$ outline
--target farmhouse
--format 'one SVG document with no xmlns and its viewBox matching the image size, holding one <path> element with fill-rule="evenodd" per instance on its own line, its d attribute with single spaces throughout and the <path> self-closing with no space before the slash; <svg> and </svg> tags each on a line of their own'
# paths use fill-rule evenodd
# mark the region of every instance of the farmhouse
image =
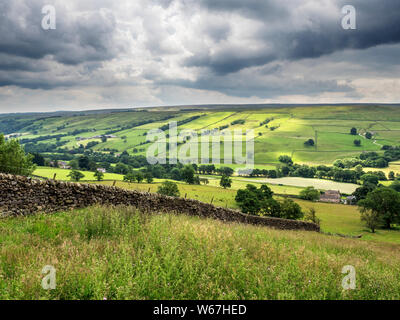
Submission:
<svg viewBox="0 0 400 320">
<path fill-rule="evenodd" d="M 323 202 L 336 203 L 340 203 L 341 201 L 341 195 L 340 191 L 333 190 L 329 190 L 320 196 L 320 201 Z"/>
</svg>

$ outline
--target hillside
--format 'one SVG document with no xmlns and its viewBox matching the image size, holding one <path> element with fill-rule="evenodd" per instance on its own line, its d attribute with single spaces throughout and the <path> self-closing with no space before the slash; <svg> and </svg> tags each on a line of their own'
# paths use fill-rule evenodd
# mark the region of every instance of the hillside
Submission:
<svg viewBox="0 0 400 320">
<path fill-rule="evenodd" d="M 399 299 L 400 250 L 398 245 L 368 242 L 333 237 L 311 232 L 276 231 L 272 229 L 236 224 L 227 224 L 213 220 L 164 214 L 148 216 L 139 214 L 134 208 L 91 208 L 73 212 L 2 219 L 0 223 L 0 277 L 0 299 L 158 299 Z M 41 289 L 41 270 L 46 264 L 56 267 L 57 283 L 56 289 L 48 291 Z M 344 275 L 340 272 L 345 265 L 352 265 L 356 268 L 357 290 L 343 291 L 341 285 Z"/>
<path fill-rule="evenodd" d="M 59 149 L 79 151 L 80 144 L 84 147 L 91 143 L 87 149 L 106 153 L 112 150 L 116 152 L 126 151 L 135 155 L 144 155 L 148 147 L 145 135 L 148 130 L 162 127 L 173 121 L 178 122 L 178 130 L 191 129 L 200 134 L 202 130 L 209 130 L 223 128 L 247 130 L 255 129 L 255 163 L 260 166 L 277 163 L 279 155 L 284 154 L 292 156 L 294 161 L 301 163 L 331 164 L 335 159 L 359 155 L 363 151 L 379 151 L 383 145 L 398 145 L 400 141 L 400 108 L 392 105 L 377 106 L 371 105 L 358 106 L 360 105 L 347 106 L 330 105 L 326 106 L 273 106 L 269 107 L 241 106 L 234 107 L 226 106 L 216 106 L 208 108 L 151 108 L 147 110 L 129 110 L 51 114 L 3 115 L 0 119 L 0 131 L 18 136 L 23 144 L 42 144 L 34 150 L 44 153 L 55 153 Z M 373 139 L 361 138 L 362 142 L 360 147 L 353 145 L 354 137 L 349 134 L 352 127 L 356 127 L 359 133 L 363 134 L 368 131 L 373 133 Z M 303 143 L 310 138 L 315 139 L 315 146 L 307 147 Z M 110 135 L 109 139 L 104 142 L 97 136 Z M 224 156 L 224 149 L 221 145 L 221 156 Z M 242 136 L 244 142 L 246 137 Z"/>
</svg>

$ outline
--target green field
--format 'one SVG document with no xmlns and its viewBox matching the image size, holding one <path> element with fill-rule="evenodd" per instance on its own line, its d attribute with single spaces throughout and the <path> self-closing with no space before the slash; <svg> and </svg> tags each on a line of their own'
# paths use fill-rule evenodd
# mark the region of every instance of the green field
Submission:
<svg viewBox="0 0 400 320">
<path fill-rule="evenodd" d="M 38 167 L 33 173 L 33 175 L 40 177 L 51 179 L 53 179 L 55 173 L 56 175 L 56 180 L 70 180 L 70 176 L 69 178 L 68 175 L 71 171 L 72 170 L 56 168 L 48 167 Z M 115 180 L 122 181 L 123 179 L 123 175 L 111 173 L 105 173 L 104 176 L 104 180 Z M 94 176 L 94 172 L 86 171 L 79 171 L 81 172 L 86 176 L 80 181 L 92 181 L 97 179 Z"/>
<path fill-rule="evenodd" d="M 256 182 L 261 183 L 267 183 L 273 185 L 291 186 L 304 187 L 312 186 L 317 189 L 322 190 L 338 190 L 342 193 L 351 194 L 360 186 L 355 184 L 346 183 L 342 183 L 328 180 L 318 179 L 313 179 L 297 177 L 283 177 L 285 178 L 269 179 L 249 179 L 241 178 L 240 180 L 248 183 L 252 183 Z"/>
<path fill-rule="evenodd" d="M 213 129 L 228 125 L 230 130 L 239 129 L 244 132 L 249 129 L 255 129 L 255 162 L 260 168 L 276 164 L 281 154 L 291 155 L 297 163 L 322 164 L 331 164 L 338 158 L 358 156 L 362 151 L 379 151 L 382 144 L 400 145 L 400 108 L 393 106 L 333 106 L 268 108 L 264 107 L 234 108 L 220 107 L 216 109 L 200 108 L 195 111 L 187 111 L 177 108 L 155 108 L 144 111 L 136 111 L 70 114 L 60 117 L 42 116 L 36 120 L 31 115 L 17 119 L 21 122 L 26 121 L 28 125 L 17 131 L 25 138 L 35 138 L 47 135 L 68 134 L 59 141 L 65 141 L 68 149 L 78 148 L 80 144 L 85 145 L 90 141 L 97 141 L 101 143 L 91 148 L 96 151 L 101 151 L 106 148 L 129 152 L 144 155 L 150 144 L 139 145 L 147 140 L 144 135 L 149 129 L 159 128 L 173 121 L 181 121 L 196 116 L 200 117 L 179 125 L 178 131 L 190 129 L 200 134 L 203 129 Z M 354 146 L 353 140 L 359 137 L 349 135 L 351 127 L 355 127 L 362 133 L 369 131 L 374 132 L 374 138 L 370 140 L 363 138 L 361 147 Z M 104 134 L 111 130 L 116 137 L 103 143 L 98 139 L 76 141 L 78 137 L 90 138 L 94 136 Z M 317 143 L 314 147 L 304 147 L 304 142 L 312 137 Z M 90 132 L 72 134 L 74 130 L 89 129 Z M 54 137 L 39 143 L 55 143 Z M 267 119 L 271 120 L 266 127 L 259 123 Z M 230 125 L 237 120 L 244 120 L 243 124 Z M 225 148 L 221 144 L 221 155 Z M 0 126 L 7 126 L 2 124 L 0 119 Z"/>
<path fill-rule="evenodd" d="M 144 215 L 131 208 L 94 208 L 56 214 L 0 219 L 0 299 L 78 299 L 82 300 L 149 299 L 222 299 L 362 299 L 400 299 L 400 245 L 355 240 L 302 231 L 283 231 L 232 223 L 228 224 L 213 220 L 167 214 Z M 52 290 L 42 290 L 41 283 L 43 276 L 41 269 L 48 264 L 56 269 L 56 288 Z M 356 271 L 356 289 L 348 291 L 342 290 L 342 267 L 352 265 Z"/>
</svg>

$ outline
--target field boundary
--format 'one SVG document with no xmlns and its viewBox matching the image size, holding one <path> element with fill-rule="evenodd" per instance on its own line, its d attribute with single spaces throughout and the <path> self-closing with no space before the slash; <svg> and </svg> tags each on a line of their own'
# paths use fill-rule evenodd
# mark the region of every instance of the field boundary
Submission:
<svg viewBox="0 0 400 320">
<path fill-rule="evenodd" d="M 291 230 L 320 231 L 319 226 L 313 223 L 303 221 L 266 217 L 253 216 L 244 214 L 239 211 L 215 206 L 195 200 L 171 197 L 155 194 L 123 189 L 102 185 L 74 183 L 51 180 L 40 180 L 19 176 L 0 174 L 0 209 L 1 215 L 6 216 L 12 215 L 16 216 L 27 215 L 37 212 L 57 212 L 97 205 L 122 205 L 133 206 L 145 212 L 160 212 L 183 214 L 215 219 L 227 222 L 243 223 L 268 227 L 285 230 Z"/>
</svg>

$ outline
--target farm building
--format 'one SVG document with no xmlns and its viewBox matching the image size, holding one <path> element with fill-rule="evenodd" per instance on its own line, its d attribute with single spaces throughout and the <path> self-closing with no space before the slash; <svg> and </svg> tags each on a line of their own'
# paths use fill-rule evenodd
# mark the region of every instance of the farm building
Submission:
<svg viewBox="0 0 400 320">
<path fill-rule="evenodd" d="M 345 204 L 349 205 L 353 205 L 357 203 L 357 198 L 354 196 L 348 196 L 347 198 L 346 196 Z"/>
<path fill-rule="evenodd" d="M 320 196 L 320 201 L 323 202 L 336 203 L 340 203 L 341 201 L 341 195 L 340 191 L 334 190 L 329 190 Z"/>
</svg>

